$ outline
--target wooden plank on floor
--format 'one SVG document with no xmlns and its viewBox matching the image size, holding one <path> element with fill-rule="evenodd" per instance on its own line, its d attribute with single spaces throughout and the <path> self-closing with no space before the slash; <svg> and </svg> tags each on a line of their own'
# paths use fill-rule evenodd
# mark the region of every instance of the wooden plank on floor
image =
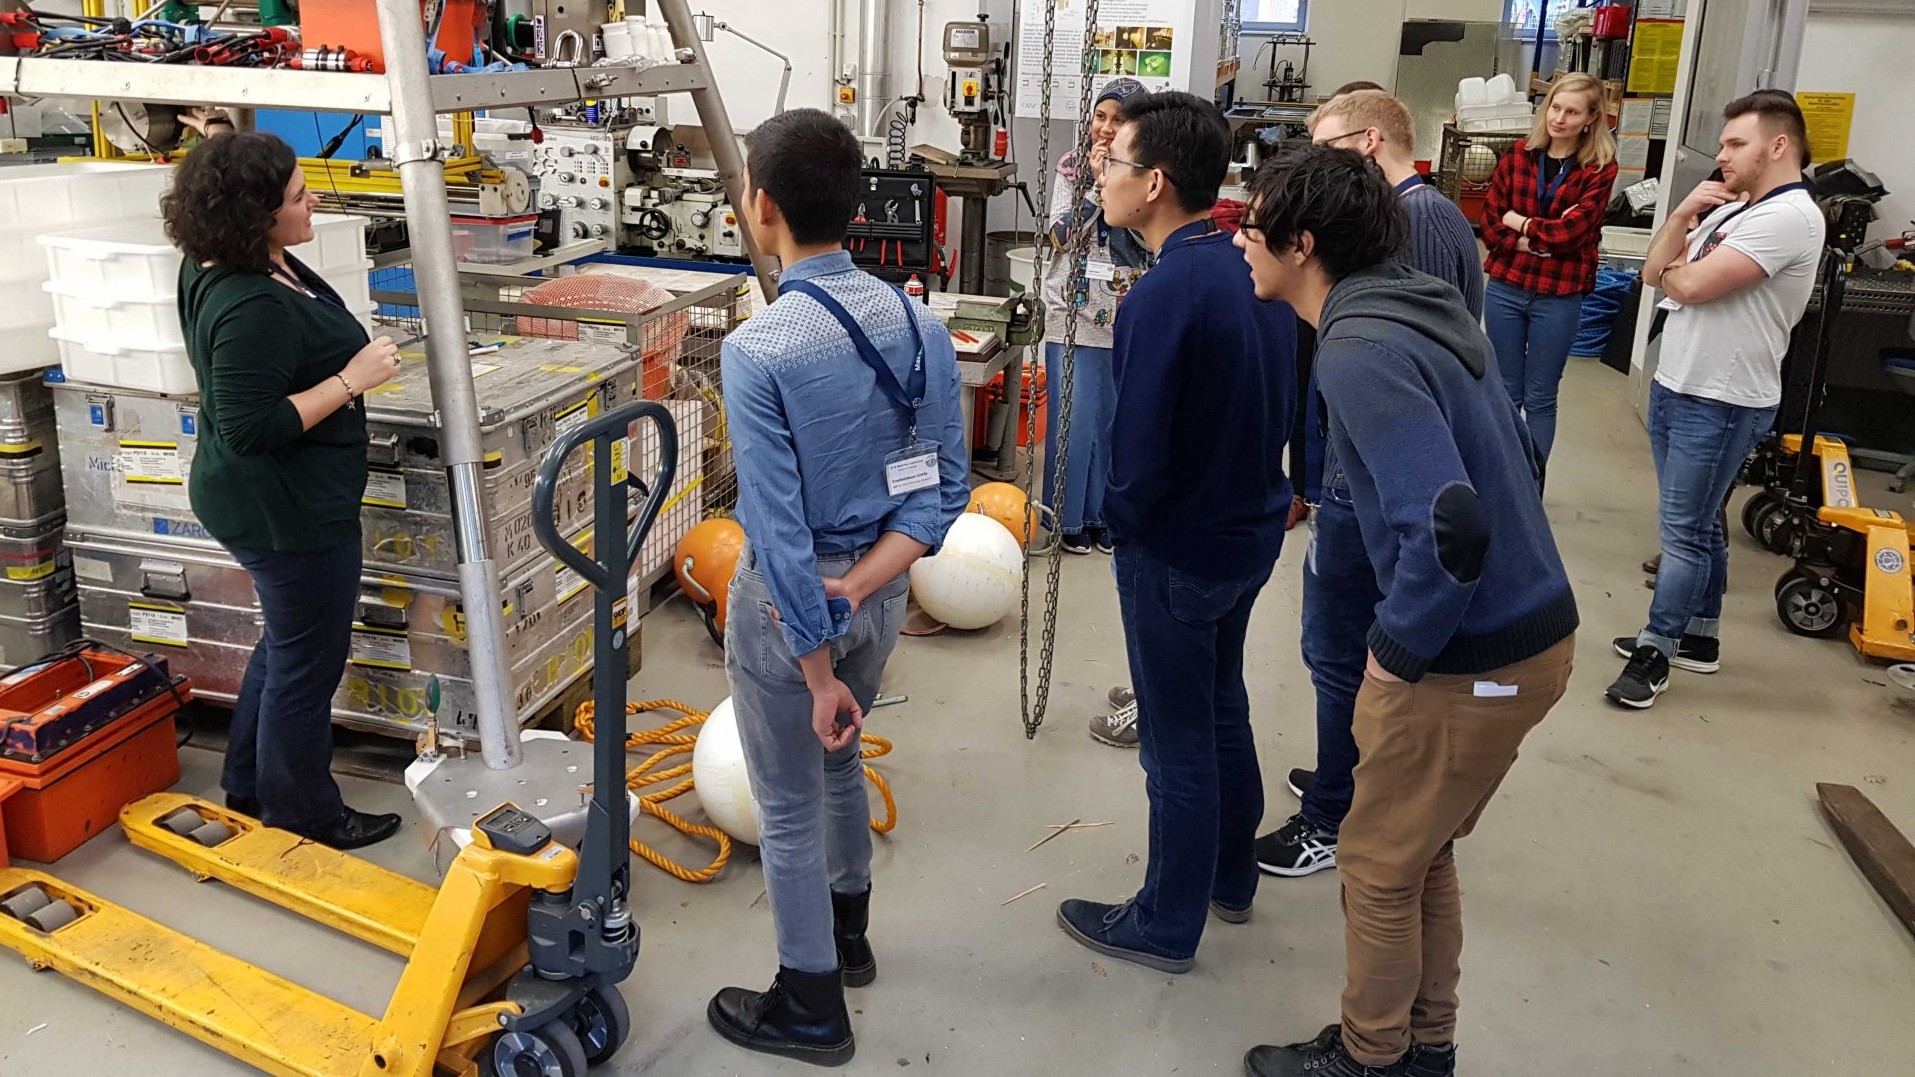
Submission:
<svg viewBox="0 0 1915 1077">
<path fill-rule="evenodd" d="M 1839 838 L 1861 871 L 1911 933 L 1915 933 L 1915 847 L 1862 792 L 1851 786 L 1818 782 L 1816 788 L 1822 808 Z"/>
</svg>

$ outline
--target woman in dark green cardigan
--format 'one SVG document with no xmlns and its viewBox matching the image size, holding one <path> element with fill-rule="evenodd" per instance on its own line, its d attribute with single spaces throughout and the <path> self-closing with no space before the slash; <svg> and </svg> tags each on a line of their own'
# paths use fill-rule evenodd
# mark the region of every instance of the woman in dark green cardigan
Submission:
<svg viewBox="0 0 1915 1077">
<path fill-rule="evenodd" d="M 201 523 L 248 570 L 266 622 L 238 694 L 223 781 L 229 807 L 336 848 L 357 848 L 389 837 L 399 827 L 399 816 L 362 814 L 345 806 L 330 770 L 332 739 L 330 704 L 346 663 L 361 571 L 360 507 L 367 476 L 367 432 L 358 396 L 390 379 L 400 364 L 391 338 L 372 340 L 332 288 L 285 249 L 312 239 L 313 198 L 291 148 L 272 135 L 212 131 L 179 167 L 162 207 L 169 236 L 185 255 L 178 282 L 181 324 L 202 397 L 198 446 L 189 479 L 190 502 Z"/>
</svg>

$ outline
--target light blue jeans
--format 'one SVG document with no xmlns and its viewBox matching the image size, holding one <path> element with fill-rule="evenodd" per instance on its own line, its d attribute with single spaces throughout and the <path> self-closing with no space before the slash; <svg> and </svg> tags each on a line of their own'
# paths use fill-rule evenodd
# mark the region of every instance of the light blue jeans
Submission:
<svg viewBox="0 0 1915 1077">
<path fill-rule="evenodd" d="M 1720 509 L 1749 452 L 1772 427 L 1777 409 L 1744 407 L 1676 392 L 1657 382 L 1651 386 L 1649 430 L 1659 489 L 1659 514 L 1662 558 L 1647 626 L 1638 638 L 1638 645 L 1652 645 L 1672 657 L 1683 634 L 1716 638 L 1727 584 L 1728 550 Z"/>
<path fill-rule="evenodd" d="M 1523 416 L 1540 460 L 1548 460 L 1556 432 L 1560 382 L 1579 326 L 1583 295 L 1545 296 L 1493 279 L 1487 282 L 1483 320 L 1508 394 Z"/>
<path fill-rule="evenodd" d="M 812 701 L 801 670 L 772 614 L 772 600 L 764 580 L 750 566 L 747 552 L 730 585 L 726 631 L 726 667 L 753 795 L 758 804 L 761 859 L 782 967 L 817 975 L 838 969 L 830 893 L 859 894 L 871 888 L 870 812 L 859 742 L 828 754 L 811 727 Z M 906 616 L 909 576 L 903 573 L 877 590 L 858 610 L 845 634 L 830 643 L 834 669 L 867 715 Z M 853 565 L 855 556 L 820 557 L 817 568 L 822 577 L 839 577 Z"/>
<path fill-rule="evenodd" d="M 1060 343 L 1045 344 L 1048 394 L 1046 448 L 1046 503 L 1057 512 L 1060 532 L 1074 536 L 1088 527 L 1103 528 L 1103 503 L 1110 463 L 1110 440 L 1116 397 L 1112 349 L 1077 346 L 1075 350 L 1069 451 L 1061 491 L 1056 470 L 1058 439 L 1062 423 L 1063 351 Z"/>
</svg>

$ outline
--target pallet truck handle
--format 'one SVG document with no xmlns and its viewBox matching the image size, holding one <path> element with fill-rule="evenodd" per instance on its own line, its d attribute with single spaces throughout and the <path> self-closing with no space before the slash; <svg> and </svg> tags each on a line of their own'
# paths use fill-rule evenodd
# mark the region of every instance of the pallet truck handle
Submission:
<svg viewBox="0 0 1915 1077">
<path fill-rule="evenodd" d="M 543 459 L 533 489 L 533 529 L 540 543 L 562 563 L 601 590 L 621 590 L 623 580 L 669 495 L 676 473 L 678 441 L 675 423 L 668 408 L 654 401 L 637 401 L 579 425 L 560 438 Z M 634 422 L 650 419 L 656 425 L 660 450 L 658 467 L 650 483 L 640 483 L 648 494 L 635 525 L 627 533 L 622 563 L 609 562 L 606 550 L 595 560 L 576 548 L 560 534 L 553 514 L 559 476 L 570 456 L 584 443 L 591 440 L 600 459 L 595 462 L 595 475 L 610 474 L 611 441 L 622 438 Z"/>
</svg>

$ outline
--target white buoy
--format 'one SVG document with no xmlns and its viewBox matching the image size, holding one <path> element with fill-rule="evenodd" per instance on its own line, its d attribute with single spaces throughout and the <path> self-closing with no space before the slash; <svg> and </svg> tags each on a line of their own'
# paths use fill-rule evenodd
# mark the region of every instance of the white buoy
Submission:
<svg viewBox="0 0 1915 1077">
<path fill-rule="evenodd" d="M 748 770 L 731 698 L 727 697 L 711 713 L 700 729 L 694 748 L 692 761 L 694 789 L 707 816 L 713 824 L 736 840 L 751 845 L 758 844 L 758 807 L 750 787 Z"/>
<path fill-rule="evenodd" d="M 912 593 L 927 613 L 952 628 L 979 629 L 996 624 L 1017 607 L 1024 554 L 1013 534 L 997 520 L 979 513 L 964 513 L 950 526 L 938 555 L 919 559 L 910 570 Z"/>
</svg>

